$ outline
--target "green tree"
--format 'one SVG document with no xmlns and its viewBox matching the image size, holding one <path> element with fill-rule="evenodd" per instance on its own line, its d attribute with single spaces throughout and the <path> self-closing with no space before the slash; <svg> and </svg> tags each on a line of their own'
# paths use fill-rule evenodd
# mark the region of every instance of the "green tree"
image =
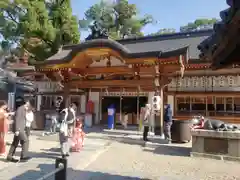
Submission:
<svg viewBox="0 0 240 180">
<path fill-rule="evenodd" d="M 151 33 L 150 35 L 152 36 L 157 35 L 170 34 L 176 33 L 176 30 L 173 28 L 163 28 L 161 29 L 155 33 Z"/>
<path fill-rule="evenodd" d="M 80 27 L 83 29 L 91 29 L 92 24 L 97 24 L 99 28 L 107 32 L 107 33 L 111 38 L 118 39 L 122 39 L 128 37 L 132 37 L 141 36 L 143 35 L 142 30 L 142 28 L 149 24 L 153 22 L 153 18 L 149 15 L 145 15 L 144 17 L 138 17 L 137 8 L 135 4 L 129 4 L 127 0 L 118 0 L 117 2 L 113 2 L 101 1 L 101 2 L 90 7 L 85 13 L 85 17 L 84 19 L 79 21 Z"/>
<path fill-rule="evenodd" d="M 182 26 L 180 27 L 180 31 L 183 32 L 194 31 L 199 30 L 212 28 L 214 24 L 218 21 L 216 18 L 211 18 L 213 19 L 197 19 L 193 22 L 186 24 L 188 25 Z"/>
<path fill-rule="evenodd" d="M 79 43 L 80 37 L 78 21 L 76 17 L 72 15 L 72 11 L 70 3 L 70 0 L 51 0 L 47 1 L 43 0 L 2 0 L 5 2 L 0 4 L 0 33 L 2 36 L 4 41 L 6 41 L 10 44 L 15 44 L 29 54 L 35 60 L 41 61 L 56 53 L 61 47 L 63 45 Z"/>
</svg>

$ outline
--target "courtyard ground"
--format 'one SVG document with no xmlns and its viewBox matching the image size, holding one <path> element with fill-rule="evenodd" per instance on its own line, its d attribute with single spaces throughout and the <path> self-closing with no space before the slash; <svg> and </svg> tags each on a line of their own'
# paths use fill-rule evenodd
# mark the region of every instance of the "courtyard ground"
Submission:
<svg viewBox="0 0 240 180">
<path fill-rule="evenodd" d="M 69 158 L 68 167 L 68 180 L 123 180 L 127 179 L 170 180 L 240 180 L 240 172 L 239 170 L 240 164 L 236 162 L 227 162 L 209 159 L 193 158 L 189 157 L 190 149 L 191 144 L 164 144 L 161 140 L 154 136 L 150 138 L 154 142 L 145 144 L 140 140 L 141 136 L 137 131 L 131 131 L 115 130 L 111 131 L 99 129 L 94 129 L 87 134 L 86 145 L 84 149 L 81 153 L 75 153 Z M 41 137 L 33 134 L 31 148 L 33 159 L 27 163 L 22 164 L 20 163 L 16 164 L 0 162 L 0 179 L 27 180 L 36 179 L 54 169 L 54 164 L 55 158 L 59 156 L 58 147 L 57 136 Z M 11 139 L 11 135 L 9 135 L 8 139 Z M 48 179 L 53 180 L 53 178 Z"/>
</svg>

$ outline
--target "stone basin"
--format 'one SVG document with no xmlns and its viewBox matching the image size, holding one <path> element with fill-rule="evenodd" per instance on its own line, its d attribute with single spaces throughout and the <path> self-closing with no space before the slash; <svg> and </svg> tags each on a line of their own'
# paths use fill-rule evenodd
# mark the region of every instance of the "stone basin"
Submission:
<svg viewBox="0 0 240 180">
<path fill-rule="evenodd" d="M 212 158 L 222 160 L 227 160 L 240 161 L 240 131 L 218 131 L 212 130 L 196 129 L 191 131 L 192 137 L 192 147 L 191 156 L 196 157 L 201 157 Z"/>
</svg>

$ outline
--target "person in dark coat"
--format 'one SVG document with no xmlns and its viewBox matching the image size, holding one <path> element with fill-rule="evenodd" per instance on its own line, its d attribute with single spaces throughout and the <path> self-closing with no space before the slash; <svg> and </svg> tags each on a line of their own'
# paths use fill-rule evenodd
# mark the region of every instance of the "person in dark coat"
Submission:
<svg viewBox="0 0 240 180">
<path fill-rule="evenodd" d="M 150 104 L 146 104 L 145 109 L 144 117 L 143 122 L 144 129 L 143 130 L 143 140 L 145 141 L 149 141 L 148 138 L 149 126 L 150 120 L 152 113 L 152 108 Z"/>
<path fill-rule="evenodd" d="M 31 107 L 29 101 L 26 102 L 26 103 L 19 107 L 18 108 L 15 115 L 15 126 L 14 137 L 10 148 L 7 157 L 7 161 L 16 162 L 18 162 L 18 160 L 13 158 L 14 155 L 19 143 L 20 142 L 22 149 L 21 154 L 20 161 L 24 162 L 29 160 L 31 158 L 27 156 L 28 150 L 29 139 L 26 133 L 26 118 L 27 110 Z"/>
<path fill-rule="evenodd" d="M 169 104 L 165 105 L 164 120 L 164 133 L 165 139 L 169 142 L 167 143 L 171 143 L 171 134 L 172 118 L 172 110 Z"/>
</svg>

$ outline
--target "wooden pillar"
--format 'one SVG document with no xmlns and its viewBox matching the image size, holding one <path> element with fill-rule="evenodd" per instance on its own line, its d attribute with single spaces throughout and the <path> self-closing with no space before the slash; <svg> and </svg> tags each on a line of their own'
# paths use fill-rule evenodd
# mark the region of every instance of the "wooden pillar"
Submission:
<svg viewBox="0 0 240 180">
<path fill-rule="evenodd" d="M 139 87 L 137 90 L 137 121 L 139 124 L 139 118 L 140 120 L 139 113 L 140 108 L 139 105 L 140 101 L 139 96 Z M 140 129 L 140 128 L 139 127 L 139 129 Z"/>
<path fill-rule="evenodd" d="M 124 89 L 120 88 L 120 103 L 119 101 L 120 105 L 120 112 L 119 113 L 120 117 L 118 118 L 120 118 L 120 122 L 124 121 L 123 120 L 122 111 L 122 101 L 123 97 L 122 96 L 123 90 Z"/>
<path fill-rule="evenodd" d="M 68 87 L 70 87 L 68 83 L 64 83 L 64 85 L 63 92 L 64 90 L 63 95 L 64 102 L 65 104 L 64 103 L 65 107 L 68 107 L 69 105 L 69 100 L 70 88 Z"/>
<path fill-rule="evenodd" d="M 160 136 L 163 136 L 163 129 L 164 115 L 164 87 L 166 86 L 161 86 L 160 89 L 160 98 L 161 96 L 160 105 L 160 117 L 159 115 L 160 119 Z"/>
<path fill-rule="evenodd" d="M 160 126 L 160 136 L 163 136 L 164 128 L 164 98 L 165 100 L 164 95 L 164 88 L 166 88 L 166 86 L 171 82 L 167 79 L 169 78 L 163 75 L 160 75 L 159 79 L 160 85 L 159 92 L 160 90 L 159 94 L 161 98 L 160 103 L 160 114 L 159 118 L 160 124 L 159 122 Z"/>
</svg>

